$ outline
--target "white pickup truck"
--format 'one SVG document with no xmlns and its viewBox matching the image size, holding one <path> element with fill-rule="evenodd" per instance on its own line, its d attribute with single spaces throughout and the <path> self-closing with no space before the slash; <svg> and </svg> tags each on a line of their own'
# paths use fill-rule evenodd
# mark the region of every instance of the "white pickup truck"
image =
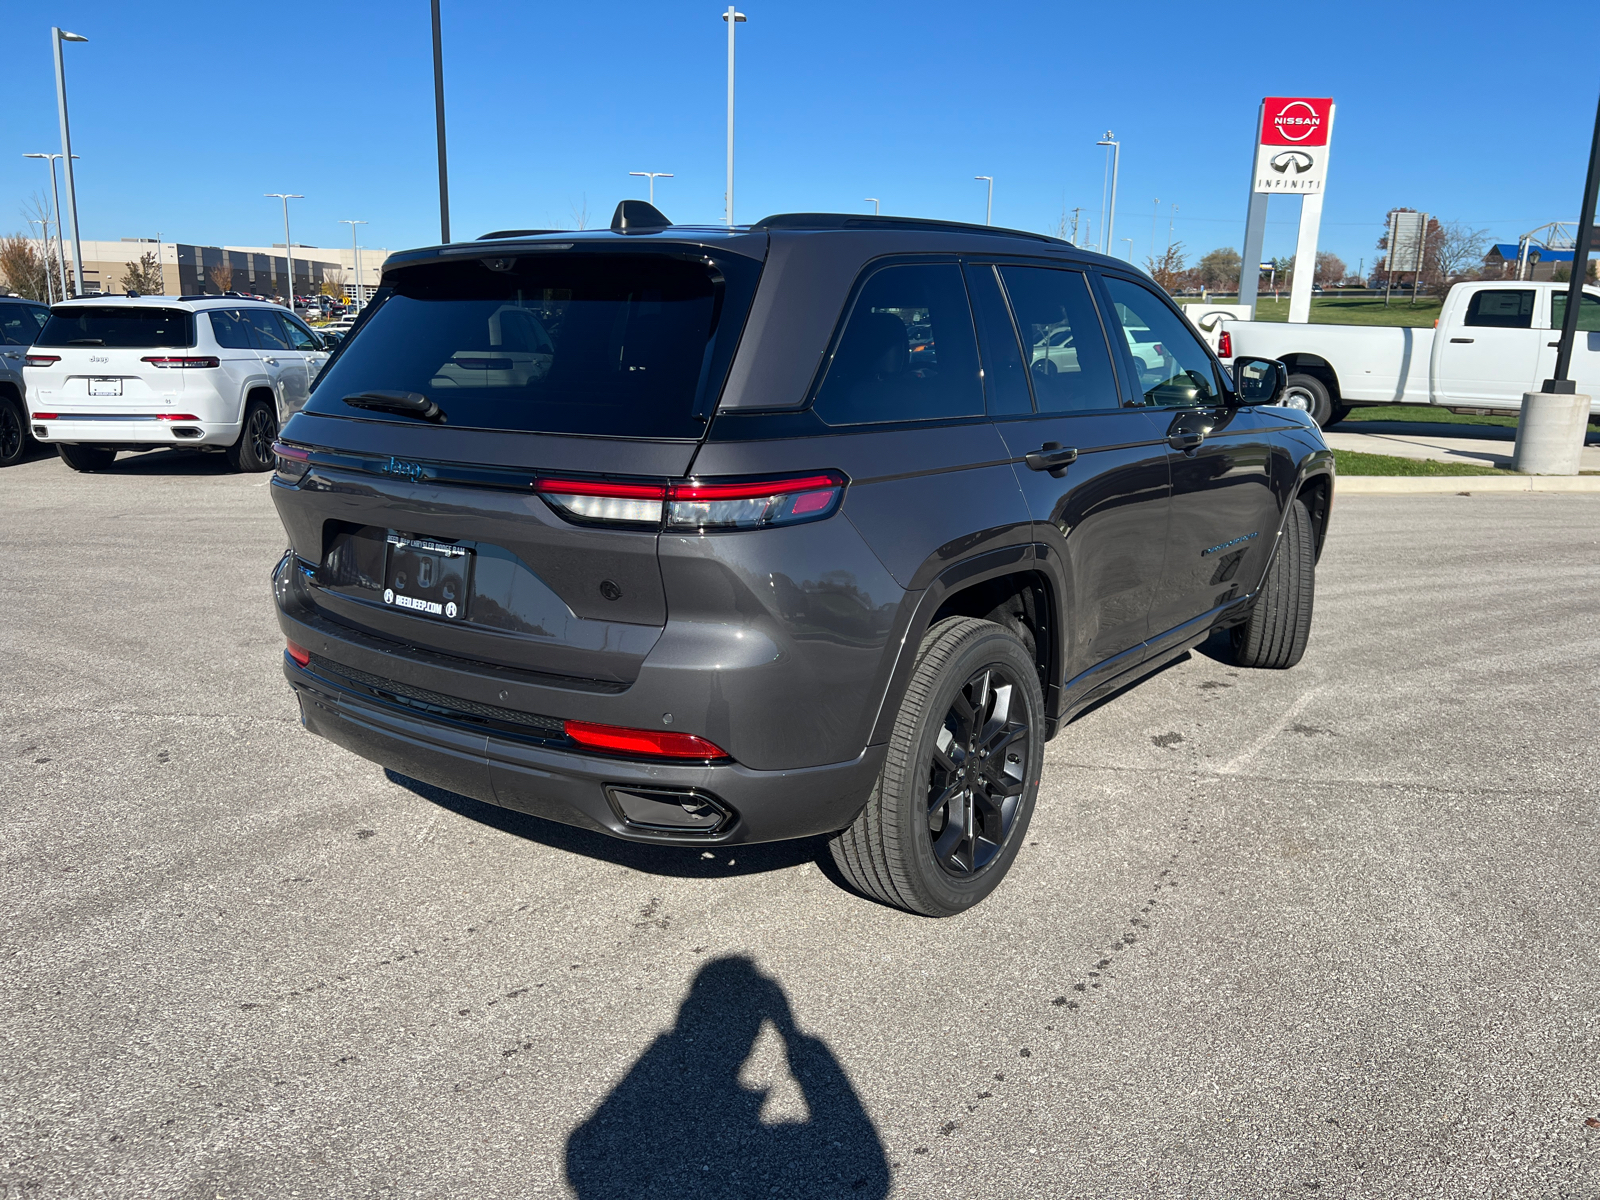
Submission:
<svg viewBox="0 0 1600 1200">
<path fill-rule="evenodd" d="M 1518 410 L 1524 392 L 1535 391 L 1554 373 L 1557 341 L 1567 302 L 1567 283 L 1509 282 L 1458 283 L 1448 293 L 1435 329 L 1421 328 L 1276 323 L 1231 319 L 1231 306 L 1217 306 L 1216 314 L 1199 305 L 1187 305 L 1187 314 L 1227 362 L 1240 355 L 1279 359 L 1289 368 L 1288 390 L 1284 403 L 1307 410 L 1322 425 L 1336 423 L 1353 407 L 1383 404 L 1434 405 L 1458 411 Z M 1589 287 L 1583 295 L 1570 372 L 1579 392 L 1595 398 L 1590 412 L 1600 415 L 1600 289 Z"/>
</svg>

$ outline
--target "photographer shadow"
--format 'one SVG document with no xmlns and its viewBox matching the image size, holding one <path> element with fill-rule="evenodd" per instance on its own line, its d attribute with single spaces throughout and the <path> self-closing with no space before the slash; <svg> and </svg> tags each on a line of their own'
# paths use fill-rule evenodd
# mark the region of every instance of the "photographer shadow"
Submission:
<svg viewBox="0 0 1600 1200">
<path fill-rule="evenodd" d="M 878 1134 L 837 1060 L 824 1042 L 799 1031 L 783 989 L 742 955 L 707 962 L 696 977 L 672 1030 L 658 1037 L 587 1120 L 572 1133 L 566 1147 L 567 1180 L 580 1200 L 778 1196 L 787 1198 L 862 1197 L 881 1200 L 890 1190 L 889 1166 Z M 782 1077 L 771 1087 L 746 1082 L 750 1072 L 784 1063 L 798 1090 Z"/>
</svg>

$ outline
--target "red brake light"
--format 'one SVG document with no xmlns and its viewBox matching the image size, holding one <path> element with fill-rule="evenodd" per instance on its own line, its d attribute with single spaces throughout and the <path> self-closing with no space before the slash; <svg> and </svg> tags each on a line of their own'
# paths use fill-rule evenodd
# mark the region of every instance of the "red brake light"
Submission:
<svg viewBox="0 0 1600 1200">
<path fill-rule="evenodd" d="M 707 760 L 728 758 L 727 753 L 708 740 L 692 735 L 678 732 L 632 729 L 588 722 L 568 720 L 564 724 L 567 735 L 581 746 L 633 756 Z"/>
<path fill-rule="evenodd" d="M 50 366 L 60 361 L 60 356 L 51 355 L 27 354 L 24 360 L 25 366 L 40 367 Z"/>
<path fill-rule="evenodd" d="M 33 414 L 33 419 L 49 421 L 58 419 L 58 414 L 51 412 L 39 412 Z"/>
<path fill-rule="evenodd" d="M 291 641 L 286 641 L 286 654 L 301 667 L 307 667 L 311 656 L 308 650 Z"/>
<path fill-rule="evenodd" d="M 1226 359 L 1233 356 L 1231 332 L 1225 330 L 1219 334 L 1218 345 L 1218 351 L 1219 357 Z"/>
<path fill-rule="evenodd" d="M 219 358 L 207 356 L 145 356 L 140 361 L 162 368 L 215 368 L 219 366 Z"/>
</svg>

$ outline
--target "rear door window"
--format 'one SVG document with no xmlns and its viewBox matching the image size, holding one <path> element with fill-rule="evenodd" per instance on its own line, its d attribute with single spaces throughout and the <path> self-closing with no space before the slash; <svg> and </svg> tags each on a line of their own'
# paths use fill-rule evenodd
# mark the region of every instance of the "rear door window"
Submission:
<svg viewBox="0 0 1600 1200">
<path fill-rule="evenodd" d="M 188 348 L 195 344 L 194 316 L 186 311 L 130 305 L 123 306 L 75 306 L 55 308 L 35 344 L 48 347 L 167 348 Z"/>
<path fill-rule="evenodd" d="M 1591 294 L 1584 293 L 1581 300 L 1576 328 L 1578 332 L 1591 332 L 1600 331 L 1600 300 Z M 1557 294 L 1552 296 L 1552 309 L 1551 328 L 1559 330 L 1563 327 L 1568 301 L 1567 294 Z"/>
<path fill-rule="evenodd" d="M 1038 411 L 1048 413 L 1117 408 L 1120 401 L 1108 348 L 1086 276 L 1077 270 L 1007 265 L 1000 269 L 1022 339 Z"/>
<path fill-rule="evenodd" d="M 995 417 L 1031 415 L 1035 410 L 1017 334 L 993 265 L 966 265 L 965 274 L 979 331 L 988 413 Z"/>
<path fill-rule="evenodd" d="M 1478 292 L 1471 297 L 1463 324 L 1472 327 L 1531 328 L 1535 292 L 1531 290 L 1490 289 Z"/>
<path fill-rule="evenodd" d="M 252 332 L 257 348 L 265 351 L 290 349 L 290 343 L 284 329 L 284 324 L 277 313 L 265 308 L 250 308 L 241 311 Z"/>
<path fill-rule="evenodd" d="M 815 410 L 830 426 L 983 416 L 984 400 L 972 317 L 960 266 L 949 264 L 897 264 L 877 269 L 859 290 L 815 399 Z"/>
<path fill-rule="evenodd" d="M 477 259 L 412 266 L 390 273 L 391 292 L 368 317 L 360 338 L 348 341 L 320 379 L 308 412 L 372 415 L 342 404 L 342 397 L 371 389 L 425 394 L 442 408 L 450 425 L 535 432 L 695 439 L 705 427 L 697 413 L 713 407 L 699 392 L 720 389 L 725 368 L 759 276 L 759 264 L 732 254 L 709 264 L 698 249 L 686 254 L 532 254 L 491 267 Z"/>
</svg>

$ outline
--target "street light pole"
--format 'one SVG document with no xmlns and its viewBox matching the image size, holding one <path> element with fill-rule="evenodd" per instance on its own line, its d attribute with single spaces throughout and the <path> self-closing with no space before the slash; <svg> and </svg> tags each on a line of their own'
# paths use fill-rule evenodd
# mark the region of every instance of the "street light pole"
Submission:
<svg viewBox="0 0 1600 1200">
<path fill-rule="evenodd" d="M 1128 256 L 1128 262 L 1132 265 L 1133 259 L 1133 238 L 1129 237 L 1126 237 L 1120 240 L 1122 240 L 1128 243 L 1129 247 Z"/>
<path fill-rule="evenodd" d="M 29 153 L 23 157 L 48 160 L 51 175 L 53 208 L 56 231 L 56 244 L 58 259 L 57 268 L 59 275 L 62 297 L 66 298 L 67 290 L 66 262 L 63 238 L 60 204 L 55 167 L 55 160 L 62 157 L 58 154 L 38 153 Z M 48 230 L 46 230 L 46 259 L 48 256 Z"/>
<path fill-rule="evenodd" d="M 878 198 L 864 198 L 864 202 L 869 202 L 874 204 L 874 215 L 880 215 L 880 202 Z"/>
<path fill-rule="evenodd" d="M 1116 140 L 1112 131 L 1108 130 L 1103 138 L 1096 145 L 1112 148 L 1110 206 L 1109 214 L 1104 206 L 1104 189 L 1103 194 L 1102 225 L 1105 252 L 1109 253 L 1109 248 L 1114 242 L 1114 225 L 1117 185 L 1120 162 L 1120 143 Z"/>
<path fill-rule="evenodd" d="M 357 243 L 357 225 L 369 223 L 363 220 L 340 219 L 338 223 L 350 224 L 352 228 L 352 243 L 355 278 L 355 297 L 356 307 L 358 312 L 362 306 L 363 294 L 360 264 L 359 247 Z"/>
<path fill-rule="evenodd" d="M 52 37 L 57 88 L 58 109 L 67 192 L 68 212 L 72 228 L 75 295 L 82 295 L 84 290 L 81 245 L 75 199 L 75 188 L 72 160 L 62 45 L 62 41 L 87 42 L 88 38 L 53 27 Z"/>
<path fill-rule="evenodd" d="M 985 225 L 992 225 L 992 212 L 993 178 L 985 175 L 974 176 L 976 181 L 987 181 L 987 192 L 988 196 L 986 208 L 986 214 Z"/>
<path fill-rule="evenodd" d="M 731 227 L 734 223 L 734 111 L 735 89 L 735 24 L 747 21 L 747 17 L 730 4 L 721 17 L 727 24 L 727 137 L 726 156 L 727 176 L 725 206 L 725 223 Z"/>
<path fill-rule="evenodd" d="M 439 170 L 441 241 L 447 243 L 451 242 L 450 231 L 447 175 L 447 163 L 442 52 L 441 21 L 439 0 L 431 0 L 435 95 L 437 147 Z"/>
<path fill-rule="evenodd" d="M 1173 241 L 1175 218 L 1178 206 L 1175 202 L 1171 206 L 1171 212 L 1169 216 L 1169 236 L 1167 246 L 1168 253 L 1170 254 Z"/>
<path fill-rule="evenodd" d="M 630 176 L 645 177 L 649 178 L 649 203 L 654 206 L 654 183 L 657 178 L 671 178 L 675 176 L 671 173 L 657 172 L 644 172 L 634 171 L 629 173 Z"/>
<path fill-rule="evenodd" d="M 294 312 L 294 284 L 292 264 L 292 245 L 290 237 L 289 219 L 287 205 L 287 199 L 304 197 L 298 194 L 282 194 L 270 193 L 264 194 L 264 198 L 278 198 L 282 201 L 285 232 L 285 246 L 288 277 L 288 306 L 290 313 Z"/>
</svg>

